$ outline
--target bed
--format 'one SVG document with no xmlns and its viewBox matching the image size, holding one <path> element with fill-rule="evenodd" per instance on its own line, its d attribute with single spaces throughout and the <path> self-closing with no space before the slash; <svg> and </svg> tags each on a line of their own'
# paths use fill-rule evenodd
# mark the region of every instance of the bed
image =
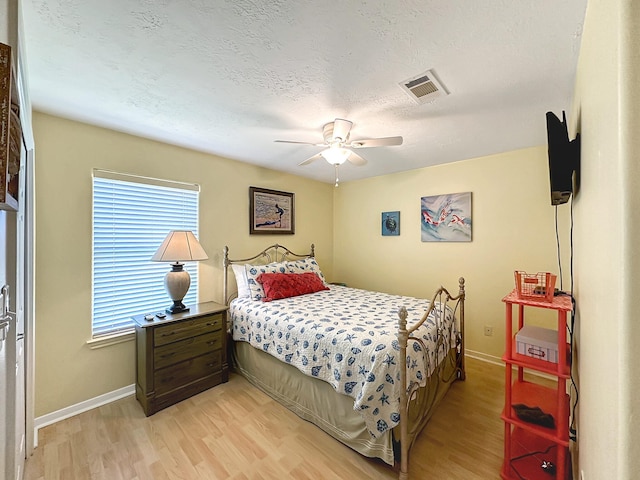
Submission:
<svg viewBox="0 0 640 480">
<path fill-rule="evenodd" d="M 281 245 L 275 244 L 248 258 L 231 259 L 228 247 L 223 248 L 224 298 L 228 305 L 231 354 L 234 369 L 256 386 L 304 419 L 313 423 L 338 440 L 367 457 L 379 458 L 390 465 L 399 465 L 399 479 L 408 479 L 408 458 L 410 447 L 453 382 L 464 379 L 464 278 L 459 278 L 459 291 L 454 296 L 441 286 L 430 300 L 373 292 L 327 283 L 315 258 L 314 244 L 308 253 L 298 254 Z"/>
</svg>

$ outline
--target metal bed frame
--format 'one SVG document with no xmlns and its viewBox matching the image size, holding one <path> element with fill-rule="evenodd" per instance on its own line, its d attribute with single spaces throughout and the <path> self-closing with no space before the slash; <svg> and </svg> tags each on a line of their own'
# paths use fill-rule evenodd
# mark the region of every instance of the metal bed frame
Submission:
<svg viewBox="0 0 640 480">
<path fill-rule="evenodd" d="M 442 318 L 446 309 L 451 308 L 458 319 L 458 332 L 456 336 L 455 355 L 453 360 L 437 359 L 432 375 L 438 375 L 441 380 L 438 385 L 452 381 L 465 379 L 464 314 L 465 290 L 465 280 L 460 276 L 458 294 L 454 296 L 443 286 L 436 290 L 428 309 L 420 320 L 413 325 L 407 326 L 407 311 L 403 306 L 398 313 L 399 317 L 397 336 L 400 348 L 400 358 L 407 358 L 407 346 L 410 340 L 420 343 L 427 363 L 426 347 L 421 339 L 411 335 L 433 314 L 437 321 Z M 418 435 L 427 423 L 438 393 L 416 384 L 407 385 L 407 369 L 400 369 L 401 385 L 400 408 L 399 441 L 399 453 L 400 461 L 399 480 L 408 480 L 408 459 L 410 449 Z M 228 278 L 228 267 L 233 264 L 248 263 L 256 260 L 262 263 L 268 263 L 315 257 L 315 245 L 311 244 L 310 253 L 298 254 L 279 244 L 273 244 L 254 256 L 241 259 L 230 259 L 228 246 L 224 246 L 223 257 L 223 297 L 228 306 L 236 293 L 229 293 Z M 446 331 L 438 324 L 437 331 L 437 342 L 438 350 L 447 337 L 452 335 L 452 331 Z M 446 365 L 448 360 L 453 364 Z M 447 374 L 444 367 L 448 367 Z"/>
</svg>

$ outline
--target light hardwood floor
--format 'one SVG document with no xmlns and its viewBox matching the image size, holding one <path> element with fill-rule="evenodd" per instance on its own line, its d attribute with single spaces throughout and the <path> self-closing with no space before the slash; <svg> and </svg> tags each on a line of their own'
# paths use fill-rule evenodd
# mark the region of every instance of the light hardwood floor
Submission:
<svg viewBox="0 0 640 480">
<path fill-rule="evenodd" d="M 251 479 L 397 479 L 397 471 L 382 462 L 365 458 L 333 439 L 313 425 L 301 419 L 252 386 L 241 376 L 232 374 L 229 382 L 209 390 L 147 418 L 133 396 L 112 403 L 41 429 L 39 433 L 39 446 L 26 465 L 24 480 L 214 479 L 246 480 Z M 500 419 L 504 396 L 504 368 L 467 358 L 467 381 L 455 383 L 414 445 L 409 462 L 411 479 L 453 479 L 476 480 L 498 479 L 502 458 L 503 425 Z"/>
</svg>

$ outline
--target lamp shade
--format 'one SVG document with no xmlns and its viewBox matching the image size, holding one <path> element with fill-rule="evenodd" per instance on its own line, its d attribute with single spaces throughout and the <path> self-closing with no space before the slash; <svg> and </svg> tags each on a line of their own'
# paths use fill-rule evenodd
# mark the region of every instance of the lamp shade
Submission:
<svg viewBox="0 0 640 480">
<path fill-rule="evenodd" d="M 175 303 L 165 310 L 172 314 L 188 311 L 189 307 L 185 306 L 182 302 L 190 286 L 190 275 L 185 269 L 184 271 L 182 262 L 198 261 L 208 259 L 208 256 L 191 231 L 186 231 L 176 230 L 169 233 L 151 259 L 152 261 L 165 262 L 172 262 L 172 270 L 165 275 L 165 287 L 171 299 Z"/>
<path fill-rule="evenodd" d="M 207 260 L 208 256 L 194 235 L 191 231 L 176 230 L 169 233 L 151 259 L 152 261 L 165 262 L 183 262 Z"/>
</svg>

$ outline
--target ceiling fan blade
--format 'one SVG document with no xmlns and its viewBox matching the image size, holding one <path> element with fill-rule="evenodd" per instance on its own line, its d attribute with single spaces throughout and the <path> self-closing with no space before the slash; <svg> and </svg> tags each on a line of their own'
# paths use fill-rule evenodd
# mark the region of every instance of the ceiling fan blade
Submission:
<svg viewBox="0 0 640 480">
<path fill-rule="evenodd" d="M 311 163 L 316 160 L 323 158 L 320 154 L 320 153 L 317 154 L 299 163 L 298 166 L 302 166 L 307 165 Z"/>
<path fill-rule="evenodd" d="M 357 166 L 362 166 L 366 164 L 367 162 L 364 158 L 352 151 L 348 157 L 347 156 L 347 161 Z"/>
<path fill-rule="evenodd" d="M 321 146 L 325 146 L 325 144 L 323 143 L 316 143 L 306 142 L 292 141 L 280 140 L 276 140 L 273 142 L 281 143 L 300 144 L 306 145 Z"/>
<path fill-rule="evenodd" d="M 334 122 L 333 129 L 333 139 L 340 138 L 344 143 L 347 139 L 353 124 L 351 121 L 336 118 Z"/>
<path fill-rule="evenodd" d="M 402 145 L 403 139 L 400 135 L 395 137 L 374 138 L 368 139 L 361 139 L 352 141 L 349 146 L 353 148 L 364 148 L 386 146 L 391 146 Z"/>
</svg>

